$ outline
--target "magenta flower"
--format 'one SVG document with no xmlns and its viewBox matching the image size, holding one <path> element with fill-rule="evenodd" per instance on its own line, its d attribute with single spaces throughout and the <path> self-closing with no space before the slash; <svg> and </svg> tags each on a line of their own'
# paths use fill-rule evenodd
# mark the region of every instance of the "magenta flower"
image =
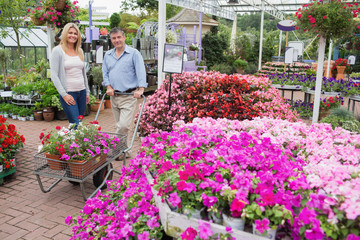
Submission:
<svg viewBox="0 0 360 240">
<path fill-rule="evenodd" d="M 218 199 L 216 197 L 212 196 L 207 196 L 207 195 L 203 193 L 201 196 L 203 200 L 203 204 L 209 208 L 213 206 L 217 201 Z"/>
<path fill-rule="evenodd" d="M 305 235 L 306 239 L 313 240 L 321 240 L 326 236 L 323 231 L 319 226 L 316 226 L 311 229 L 307 229 L 305 232 Z"/>
<path fill-rule="evenodd" d="M 309 224 L 313 222 L 316 217 L 316 214 L 314 209 L 309 209 L 306 207 L 303 209 L 302 210 L 299 215 L 299 219 L 305 224 Z"/>
<path fill-rule="evenodd" d="M 209 223 L 202 220 L 200 220 L 198 221 L 199 225 L 199 237 L 202 239 L 209 239 L 209 237 L 213 235 L 213 233 L 211 229 L 211 227 Z"/>
<path fill-rule="evenodd" d="M 70 225 L 72 222 L 72 216 L 68 216 L 65 220 L 65 224 Z"/>
<path fill-rule="evenodd" d="M 255 220 L 255 222 L 256 230 L 257 230 L 262 234 L 263 232 L 268 230 L 269 228 L 269 223 L 270 223 L 268 219 L 266 218 L 265 218 L 261 220 Z"/>
<path fill-rule="evenodd" d="M 181 198 L 178 196 L 177 192 L 175 192 L 170 194 L 169 193 L 169 198 L 168 200 L 171 204 L 173 206 L 178 206 L 178 208 L 181 202 Z"/>
<path fill-rule="evenodd" d="M 147 221 L 147 226 L 151 229 L 155 228 L 160 226 L 158 220 L 157 222 L 157 218 L 155 217 L 153 217 Z"/>
<path fill-rule="evenodd" d="M 149 240 L 149 232 L 148 231 L 144 231 L 143 233 L 136 235 L 138 236 L 138 240 Z"/>
<path fill-rule="evenodd" d="M 239 199 L 234 199 L 231 204 L 230 206 L 230 210 L 231 212 L 233 217 L 240 217 L 242 213 L 242 211 L 245 206 L 247 202 L 244 201 Z"/>
<path fill-rule="evenodd" d="M 197 231 L 194 229 L 190 227 L 186 229 L 181 235 L 181 239 L 186 240 L 194 240 L 197 235 Z"/>
</svg>

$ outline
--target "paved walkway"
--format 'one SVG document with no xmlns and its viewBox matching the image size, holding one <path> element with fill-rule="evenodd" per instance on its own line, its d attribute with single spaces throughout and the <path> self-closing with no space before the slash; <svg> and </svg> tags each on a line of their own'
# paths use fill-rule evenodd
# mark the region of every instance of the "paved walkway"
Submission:
<svg viewBox="0 0 360 240">
<path fill-rule="evenodd" d="M 9 119 L 8 122 L 15 124 L 19 132 L 25 136 L 26 142 L 24 149 L 17 154 L 17 172 L 2 186 L 0 186 L 0 240 L 34 239 L 38 240 L 45 239 L 69 239 L 71 236 L 71 228 L 64 224 L 64 219 L 69 215 L 77 214 L 83 208 L 84 203 L 79 186 L 75 186 L 66 181 L 62 181 L 53 189 L 48 193 L 41 192 L 38 182 L 33 172 L 34 168 L 34 156 L 40 144 L 39 136 L 41 131 L 46 131 L 55 128 L 55 126 L 68 126 L 67 121 L 54 121 L 50 122 L 40 121 L 22 121 Z M 100 113 L 98 120 L 104 131 L 115 132 L 115 126 L 111 110 L 106 109 Z M 95 189 L 90 178 L 86 185 L 88 196 Z M 133 158 L 140 146 L 140 141 L 137 137 L 131 155 Z M 94 120 L 96 113 L 92 113 L 83 120 L 86 122 Z M 303 93 L 298 92 L 294 94 L 294 99 L 303 99 Z M 360 104 L 358 102 L 354 112 L 359 116 Z M 122 164 L 114 161 L 113 164 L 115 168 L 119 169 Z M 290 92 L 285 92 L 285 97 L 290 98 Z M 116 174 L 113 179 L 117 179 Z"/>
<path fill-rule="evenodd" d="M 0 186 L 0 240 L 34 239 L 38 240 L 45 239 L 69 239 L 71 236 L 71 228 L 64 223 L 65 217 L 78 213 L 83 208 L 84 203 L 79 186 L 75 186 L 66 181 L 62 181 L 48 193 L 43 193 L 40 189 L 36 177 L 33 173 L 34 169 L 34 157 L 40 144 L 39 136 L 42 131 L 47 131 L 58 126 L 68 126 L 68 121 L 54 121 L 50 122 L 40 121 L 23 121 L 8 119 L 9 123 L 15 124 L 19 132 L 23 134 L 26 140 L 24 148 L 16 155 L 17 167 L 17 172 L 8 179 L 4 185 Z M 111 109 L 106 109 L 100 113 L 98 119 L 103 131 L 111 132 L 115 132 L 115 125 Z M 95 189 L 91 179 L 86 181 L 87 196 L 89 196 Z M 137 137 L 131 152 L 132 157 L 136 155 L 136 151 L 140 146 L 140 139 Z M 96 113 L 93 112 L 83 120 L 86 122 L 94 120 Z M 122 162 L 113 161 L 114 168 L 120 169 Z M 45 187 L 51 186 L 48 183 L 56 179 L 44 178 L 46 180 Z M 114 179 L 118 178 L 114 173 Z"/>
</svg>

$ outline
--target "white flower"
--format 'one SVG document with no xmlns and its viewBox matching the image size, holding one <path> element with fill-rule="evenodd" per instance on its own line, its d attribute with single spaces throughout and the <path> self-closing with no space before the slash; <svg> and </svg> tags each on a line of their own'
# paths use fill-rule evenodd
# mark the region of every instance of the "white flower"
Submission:
<svg viewBox="0 0 360 240">
<path fill-rule="evenodd" d="M 39 145 L 38 148 L 38 152 L 42 152 L 41 151 L 43 147 L 43 145 Z"/>
</svg>

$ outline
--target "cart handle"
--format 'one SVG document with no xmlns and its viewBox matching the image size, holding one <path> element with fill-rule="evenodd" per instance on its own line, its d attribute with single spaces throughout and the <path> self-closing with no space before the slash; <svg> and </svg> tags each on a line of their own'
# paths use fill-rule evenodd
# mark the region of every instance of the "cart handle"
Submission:
<svg viewBox="0 0 360 240">
<path fill-rule="evenodd" d="M 140 121 L 143 110 L 145 103 L 146 99 L 147 98 L 143 95 L 140 96 L 144 99 L 143 100 L 142 105 L 139 114 L 135 128 L 131 142 L 129 147 L 123 151 L 124 153 L 125 155 L 126 153 L 126 152 L 130 151 L 133 145 L 136 135 L 137 131 Z M 105 93 L 102 98 L 101 102 L 96 115 L 95 120 L 96 121 L 100 112 L 100 109 L 103 103 L 104 99 L 106 95 Z M 133 95 L 133 93 L 125 93 L 117 91 L 115 91 L 116 94 L 127 95 Z"/>
</svg>

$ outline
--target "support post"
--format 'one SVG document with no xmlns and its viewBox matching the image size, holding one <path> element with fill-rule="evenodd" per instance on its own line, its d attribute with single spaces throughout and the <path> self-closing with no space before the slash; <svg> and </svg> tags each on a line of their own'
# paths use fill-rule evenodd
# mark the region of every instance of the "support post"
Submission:
<svg viewBox="0 0 360 240">
<path fill-rule="evenodd" d="M 282 32 L 284 32 L 280 30 L 279 45 L 278 54 L 279 58 L 281 55 L 281 51 L 282 37 Z"/>
<path fill-rule="evenodd" d="M 287 47 L 288 43 L 288 30 L 286 33 L 286 38 L 285 49 Z M 284 72 L 286 72 L 286 64 L 284 60 Z"/>
<path fill-rule="evenodd" d="M 235 14 L 235 19 L 233 20 L 233 24 L 232 29 L 230 43 L 230 48 L 233 53 L 235 53 L 235 44 L 236 38 L 237 22 L 237 14 Z"/>
<path fill-rule="evenodd" d="M 313 112 L 312 123 L 316 123 L 318 122 L 320 103 L 320 99 L 322 83 L 323 71 L 324 60 L 326 40 L 324 36 L 320 35 L 319 46 L 318 64 L 317 68 L 316 83 L 315 91 L 314 104 Z"/>
<path fill-rule="evenodd" d="M 331 59 L 332 55 L 331 57 L 332 53 L 332 39 L 330 39 L 329 50 L 328 57 L 328 61 L 327 68 L 326 77 L 329 78 L 330 68 Z"/>
<path fill-rule="evenodd" d="M 201 53 L 202 45 L 201 47 L 202 43 L 202 20 L 203 12 L 200 12 L 199 21 L 199 41 L 198 45 L 199 47 L 198 54 L 198 58 L 197 63 L 199 66 L 201 59 L 202 55 Z"/>
<path fill-rule="evenodd" d="M 165 77 L 165 73 L 162 72 L 163 64 L 164 51 L 165 39 L 166 33 L 165 35 L 166 27 L 166 0 L 159 0 L 159 5 L 158 24 L 158 90 L 162 84 L 163 80 Z"/>
<path fill-rule="evenodd" d="M 263 37 L 263 33 L 264 17 L 264 4 L 262 0 L 261 3 L 261 21 L 260 36 L 260 40 L 259 53 L 259 57 L 258 70 L 260 70 L 262 65 L 261 63 L 262 59 L 262 53 Z"/>
<path fill-rule="evenodd" d="M 52 50 L 54 46 L 55 36 L 55 32 L 53 28 L 48 24 L 47 25 L 47 35 L 48 41 L 47 54 L 47 58 L 50 59 L 51 59 L 51 56 Z"/>
<path fill-rule="evenodd" d="M 89 10 L 88 8 L 89 12 L 89 33 L 90 47 L 92 48 L 92 0 L 90 0 L 89 3 Z M 92 50 L 96 50 L 97 49 L 90 49 Z"/>
</svg>

